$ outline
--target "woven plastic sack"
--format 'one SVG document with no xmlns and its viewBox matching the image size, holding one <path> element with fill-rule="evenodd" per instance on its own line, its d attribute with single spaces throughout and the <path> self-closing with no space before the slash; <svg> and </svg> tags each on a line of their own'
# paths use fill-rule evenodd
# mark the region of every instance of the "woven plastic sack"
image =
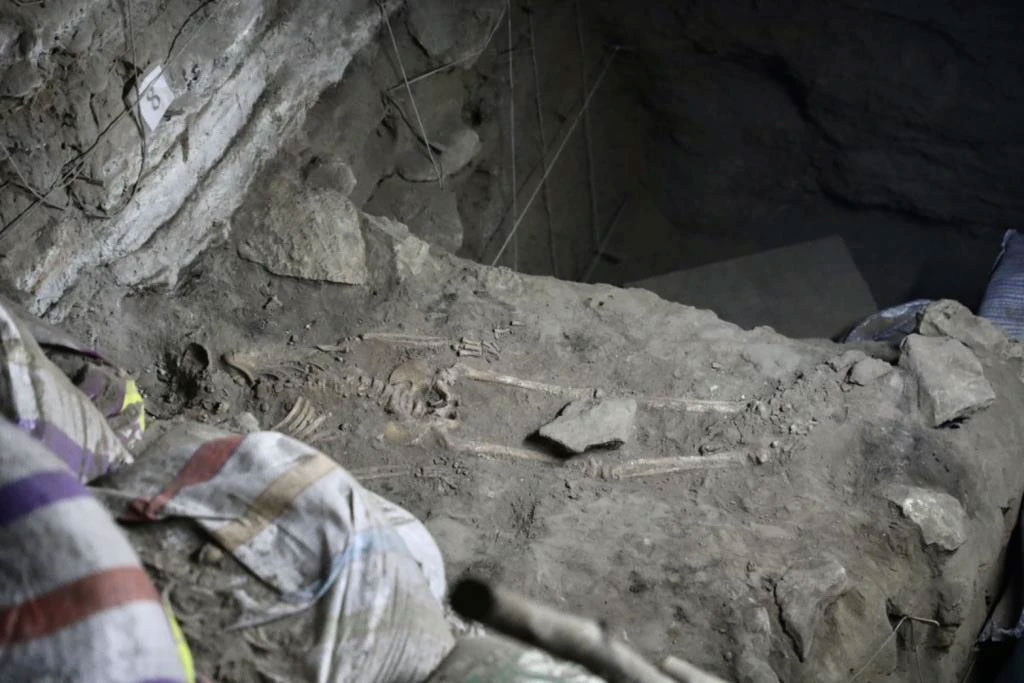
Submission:
<svg viewBox="0 0 1024 683">
<path fill-rule="evenodd" d="M 844 341 L 848 342 L 863 341 L 878 341 L 899 344 L 907 336 L 915 332 L 921 315 L 933 301 L 926 299 L 918 299 L 879 311 L 862 321 L 847 334 Z"/>
<path fill-rule="evenodd" d="M 0 417 L 0 658 L 3 681 L 102 681 L 106 683 L 136 683 L 140 681 L 193 681 L 188 647 L 174 637 L 176 627 L 128 541 L 107 512 L 60 460 L 34 439 Z"/>
<path fill-rule="evenodd" d="M 4 307 L 0 305 L 0 412 L 18 426 L 38 439 L 60 458 L 81 482 L 89 481 L 124 463 L 131 462 L 132 456 L 108 424 L 104 416 L 83 393 L 78 390 L 57 366 L 47 358 L 24 324 Z"/>
<path fill-rule="evenodd" d="M 603 683 L 604 679 L 595 676 L 579 665 L 559 660 L 544 652 L 502 637 L 489 635 L 485 636 L 461 638 L 448 656 L 431 676 L 426 683 L 539 683 Z"/>
<path fill-rule="evenodd" d="M 979 315 L 990 320 L 1004 330 L 1009 337 L 1016 340 L 1024 340 L 1024 237 L 1015 230 L 1008 230 L 1004 235 L 1001 252 L 997 260 L 979 310 Z"/>
<path fill-rule="evenodd" d="M 235 436 L 201 425 L 186 424 L 163 435 L 146 447 L 144 460 L 183 463 L 173 481 L 160 483 L 151 494 L 132 503 L 132 513 L 137 519 L 192 518 L 223 548 L 279 593 L 287 604 L 275 606 L 274 615 L 293 614 L 317 605 L 310 615 L 317 620 L 317 642 L 312 643 L 308 659 L 311 680 L 337 683 L 352 681 L 422 681 L 454 645 L 443 615 L 444 571 L 440 551 L 423 525 L 406 511 L 364 488 L 332 459 L 295 439 L 271 431 Z"/>
</svg>

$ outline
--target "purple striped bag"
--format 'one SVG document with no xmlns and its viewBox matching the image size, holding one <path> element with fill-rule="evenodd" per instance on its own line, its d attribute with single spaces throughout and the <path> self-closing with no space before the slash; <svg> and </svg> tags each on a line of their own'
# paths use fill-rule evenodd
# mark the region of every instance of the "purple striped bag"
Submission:
<svg viewBox="0 0 1024 683">
<path fill-rule="evenodd" d="M 131 462 L 133 457 L 109 425 L 105 417 L 82 392 L 77 389 L 58 367 L 49 360 L 25 326 L 6 307 L 0 307 L 0 412 L 15 424 L 41 441 L 66 464 L 79 481 L 86 482 L 104 474 L 121 464 Z"/>
<path fill-rule="evenodd" d="M 107 512 L 58 458 L 15 426 L 0 418 L 0 660 L 5 681 L 101 681 L 105 683 L 184 682 L 192 680 L 190 658 L 176 639 L 173 623 L 128 541 Z"/>
</svg>

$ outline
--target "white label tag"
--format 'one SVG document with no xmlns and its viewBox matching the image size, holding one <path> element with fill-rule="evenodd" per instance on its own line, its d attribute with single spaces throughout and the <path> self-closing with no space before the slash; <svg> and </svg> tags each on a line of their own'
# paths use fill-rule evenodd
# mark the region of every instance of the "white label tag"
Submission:
<svg viewBox="0 0 1024 683">
<path fill-rule="evenodd" d="M 153 68 L 142 80 L 139 86 L 141 97 L 138 103 L 139 114 L 151 132 L 155 131 L 161 121 L 163 116 L 174 99 L 174 94 L 163 73 L 162 67 L 158 65 Z"/>
</svg>

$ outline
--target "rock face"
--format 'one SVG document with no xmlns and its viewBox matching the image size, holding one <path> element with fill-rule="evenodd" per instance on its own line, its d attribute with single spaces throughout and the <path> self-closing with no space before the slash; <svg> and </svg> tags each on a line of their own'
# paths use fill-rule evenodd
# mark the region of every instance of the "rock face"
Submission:
<svg viewBox="0 0 1024 683">
<path fill-rule="evenodd" d="M 967 416 L 990 405 L 997 397 L 985 376 L 981 364 L 973 353 L 959 341 L 945 337 L 938 338 L 910 335 L 903 341 L 900 365 L 916 376 L 919 384 L 919 404 L 930 424 L 936 427 Z"/>
<path fill-rule="evenodd" d="M 275 274 L 306 279 L 351 284 L 364 284 L 368 277 L 360 214 L 343 194 L 327 190 L 305 193 L 291 201 L 283 197 L 269 203 L 266 211 L 237 249 L 242 257 L 261 264 Z"/>
<path fill-rule="evenodd" d="M 958 500 L 948 494 L 919 487 L 897 485 L 889 488 L 886 492 L 886 497 L 900 507 L 904 515 L 919 527 L 925 543 L 929 545 L 936 545 L 947 551 L 955 551 L 963 544 L 966 538 L 965 533 L 966 513 Z"/>
<path fill-rule="evenodd" d="M 553 441 L 573 453 L 582 453 L 591 448 L 599 446 L 619 447 L 631 438 L 637 411 L 637 402 L 633 399 L 589 399 L 574 402 L 565 407 L 559 417 L 539 430 L 540 436 Z"/>
<path fill-rule="evenodd" d="M 784 627 L 793 641 L 798 655 L 804 661 L 810 654 L 816 630 L 823 611 L 851 586 L 845 568 L 834 559 L 811 559 L 796 563 L 789 568 L 777 584 L 775 590 L 775 598 L 781 610 Z"/>
</svg>

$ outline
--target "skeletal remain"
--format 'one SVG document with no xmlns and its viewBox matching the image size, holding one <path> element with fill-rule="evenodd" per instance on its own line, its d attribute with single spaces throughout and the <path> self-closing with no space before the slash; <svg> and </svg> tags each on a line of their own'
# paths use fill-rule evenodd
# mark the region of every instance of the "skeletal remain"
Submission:
<svg viewBox="0 0 1024 683">
<path fill-rule="evenodd" d="M 312 443 L 316 438 L 319 430 L 327 418 L 327 414 L 319 414 L 314 405 L 301 395 L 284 419 L 271 429 L 288 435 L 300 440 Z"/>
<path fill-rule="evenodd" d="M 598 395 L 601 389 L 570 387 L 523 379 L 485 369 L 480 369 L 459 363 L 452 368 L 457 374 L 470 380 L 516 387 L 528 390 L 541 392 L 572 399 L 588 398 Z M 675 397 L 638 398 L 640 405 L 646 408 L 683 410 L 687 412 L 699 412 L 738 413 L 744 410 L 748 403 L 740 401 L 708 400 Z"/>
<path fill-rule="evenodd" d="M 583 464 L 584 473 L 590 476 L 595 476 L 605 479 L 625 479 L 687 471 L 732 467 L 746 465 L 750 462 L 747 454 L 743 452 L 723 452 L 706 456 L 681 456 L 657 458 L 636 458 L 618 462 L 594 458 L 589 460 Z"/>
<path fill-rule="evenodd" d="M 485 457 L 503 457 L 534 461 L 552 465 L 561 463 L 559 459 L 540 452 L 479 441 L 455 439 L 440 431 L 437 431 L 438 436 L 445 447 L 458 452 Z"/>
<path fill-rule="evenodd" d="M 496 339 L 501 339 L 502 337 L 510 335 L 512 333 L 512 329 L 507 327 L 499 327 L 493 329 L 493 334 Z"/>
<path fill-rule="evenodd" d="M 408 334 L 379 332 L 377 333 L 366 333 L 359 335 L 359 339 L 366 341 L 379 341 L 379 342 L 423 348 L 442 348 L 450 343 L 445 338 L 429 336 Z"/>
</svg>

